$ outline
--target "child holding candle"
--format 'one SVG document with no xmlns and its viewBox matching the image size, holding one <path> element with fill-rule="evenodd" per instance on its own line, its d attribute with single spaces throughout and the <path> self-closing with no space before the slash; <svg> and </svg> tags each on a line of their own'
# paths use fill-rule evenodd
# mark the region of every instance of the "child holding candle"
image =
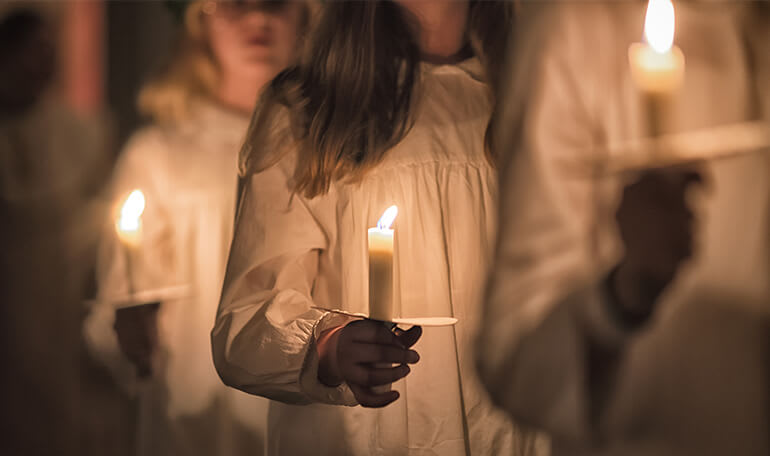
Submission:
<svg viewBox="0 0 770 456">
<path fill-rule="evenodd" d="M 241 158 L 244 191 L 212 342 L 216 367 L 226 384 L 271 399 L 269 454 L 296 455 L 442 454 L 533 454 L 534 436 L 516 430 L 504 416 L 492 408 L 474 378 L 473 360 L 468 353 L 482 281 L 494 235 L 496 175 L 485 137 L 495 100 L 494 83 L 514 5 L 505 2 L 383 1 L 326 2 L 301 63 L 274 80 L 257 109 Z M 382 322 L 326 312 L 317 307 L 369 314 L 368 254 L 381 256 L 378 267 L 393 267 L 392 309 L 372 316 L 457 317 L 457 326 L 436 328 L 389 331 Z M 369 246 L 368 231 L 393 204 L 399 209 L 391 237 Z M 379 388 L 394 381 L 393 391 Z M 372 275 L 389 281 L 388 273 Z"/>
<path fill-rule="evenodd" d="M 700 177 L 687 166 L 654 171 L 670 150 L 649 150 L 646 173 L 605 174 L 600 167 L 619 157 L 626 141 L 668 132 L 681 134 L 751 121 L 768 122 L 767 72 L 770 64 L 770 13 L 766 5 L 732 2 L 677 2 L 675 16 L 661 20 L 674 40 L 654 58 L 667 64 L 643 66 L 627 50 L 637 48 L 645 21 L 645 3 L 539 4 L 521 20 L 530 28 L 517 36 L 498 144 L 508 157 L 502 176 L 500 231 L 478 347 L 480 373 L 496 402 L 516 418 L 550 433 L 553 455 L 768 455 L 767 349 L 770 294 L 770 159 L 764 152 L 698 163 L 705 189 L 693 185 Z M 665 105 L 650 101 L 651 92 L 670 98 Z M 570 165 L 597 164 L 578 175 Z M 659 8 L 666 0 L 650 0 L 650 9 Z M 667 54 L 678 47 L 683 59 Z M 515 52 L 536 46 L 538 53 Z M 650 110 L 661 117 L 650 123 Z M 661 31 L 653 17 L 648 26 Z"/>
<path fill-rule="evenodd" d="M 298 36 L 308 18 L 307 4 L 299 2 L 169 1 L 185 25 L 178 52 L 164 73 L 141 90 L 140 106 L 155 122 L 132 137 L 117 167 L 114 186 L 116 201 L 122 201 L 133 188 L 143 191 L 147 207 L 141 215 L 141 234 L 129 245 L 117 239 L 114 220 L 109 223 L 109 234 L 104 241 L 99 269 L 99 304 L 92 312 L 85 330 L 91 346 L 102 359 L 114 366 L 121 382 L 130 383 L 137 371 L 142 380 L 137 433 L 138 453 L 149 455 L 260 455 L 263 451 L 267 402 L 222 386 L 211 362 L 209 335 L 222 282 L 235 212 L 237 181 L 236 155 L 248 125 L 248 119 L 262 86 L 292 61 L 299 44 Z"/>
</svg>

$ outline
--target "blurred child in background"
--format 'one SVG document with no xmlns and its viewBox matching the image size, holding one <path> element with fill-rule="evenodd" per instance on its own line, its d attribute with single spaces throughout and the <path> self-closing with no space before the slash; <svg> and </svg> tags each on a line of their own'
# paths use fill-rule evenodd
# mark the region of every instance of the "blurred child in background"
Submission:
<svg viewBox="0 0 770 456">
<path fill-rule="evenodd" d="M 113 197 L 118 204 L 135 188 L 142 191 L 146 199 L 141 243 L 128 262 L 112 221 L 103 243 L 99 267 L 99 301 L 86 326 L 86 334 L 96 354 L 112 366 L 121 381 L 143 380 L 136 444 L 142 454 L 261 455 L 267 403 L 223 386 L 211 362 L 209 331 L 213 323 L 233 227 L 237 181 L 236 155 L 261 88 L 293 59 L 300 42 L 299 36 L 309 17 L 305 2 L 197 1 L 193 2 L 169 2 L 185 24 L 178 52 L 162 74 L 143 88 L 139 98 L 140 107 L 154 122 L 131 137 L 116 169 Z"/>
<path fill-rule="evenodd" d="M 507 162 L 502 175 L 500 234 L 478 348 L 481 375 L 497 403 L 516 419 L 549 432 L 554 455 L 765 455 L 769 453 L 768 361 L 770 315 L 770 157 L 767 153 L 750 153 L 660 170 L 660 157 L 671 157 L 668 149 L 646 151 L 647 171 L 595 172 L 587 164 L 605 164 L 628 157 L 629 149 L 621 146 L 650 135 L 648 107 L 633 84 L 628 61 L 628 47 L 641 37 L 646 5 L 642 2 L 528 3 L 506 80 L 508 87 L 497 143 Z M 765 2 L 702 2 L 676 2 L 676 44 L 686 57 L 685 81 L 672 97 L 666 131 L 685 137 L 695 153 L 716 143 L 729 148 L 747 137 L 734 132 L 722 140 L 692 142 L 692 133 L 714 137 L 721 127 L 759 126 L 770 121 L 770 10 Z"/>
</svg>

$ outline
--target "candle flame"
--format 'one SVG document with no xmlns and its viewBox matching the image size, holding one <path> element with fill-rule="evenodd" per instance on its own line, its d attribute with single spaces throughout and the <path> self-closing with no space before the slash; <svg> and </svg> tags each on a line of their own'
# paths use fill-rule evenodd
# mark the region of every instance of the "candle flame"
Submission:
<svg viewBox="0 0 770 456">
<path fill-rule="evenodd" d="M 675 29 L 675 13 L 673 3 L 669 0 L 649 0 L 646 16 L 644 32 L 646 40 L 651 47 L 657 52 L 662 54 L 670 51 L 673 45 Z"/>
<path fill-rule="evenodd" d="M 137 233 L 141 228 L 141 216 L 144 211 L 146 202 L 143 193 L 139 190 L 133 190 L 126 199 L 121 208 L 120 212 L 120 216 L 117 223 L 118 234 L 130 234 Z"/>
<path fill-rule="evenodd" d="M 394 205 L 387 208 L 379 220 L 376 227 L 380 230 L 386 230 L 390 228 L 396 217 L 398 213 L 398 208 Z"/>
</svg>

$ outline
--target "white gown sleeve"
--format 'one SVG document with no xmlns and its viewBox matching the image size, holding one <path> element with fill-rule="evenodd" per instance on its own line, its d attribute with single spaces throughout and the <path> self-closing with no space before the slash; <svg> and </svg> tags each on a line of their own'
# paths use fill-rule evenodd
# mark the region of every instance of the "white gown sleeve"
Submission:
<svg viewBox="0 0 770 456">
<path fill-rule="evenodd" d="M 501 120 L 502 134 L 498 144 L 508 160 L 501 176 L 501 217 L 495 263 L 491 275 L 477 347 L 480 375 L 496 403 L 520 422 L 542 429 L 558 439 L 586 443 L 593 441 L 601 431 L 602 404 L 594 400 L 589 388 L 593 374 L 589 366 L 590 346 L 612 347 L 623 342 L 626 335 L 609 316 L 600 283 L 611 263 L 603 253 L 603 241 L 614 236 L 595 205 L 602 186 L 591 179 L 568 174 L 568 165 L 578 160 L 597 143 L 592 97 L 599 93 L 590 84 L 591 75 L 575 74 L 592 63 L 579 61 L 586 56 L 584 31 L 575 30 L 575 23 L 558 14 L 540 12 L 521 46 L 522 52 L 514 60 Z"/>
<path fill-rule="evenodd" d="M 307 206 L 307 201 L 288 187 L 292 167 L 283 161 L 245 179 L 222 295 L 212 336 L 214 363 L 223 381 L 228 385 L 249 393 L 292 404 L 323 403 L 345 405 L 357 405 L 348 386 L 326 387 L 317 378 L 318 362 L 315 342 L 321 331 L 348 322 L 347 318 L 313 308 L 313 287 L 318 268 L 318 261 L 327 244 L 326 235 Z"/>
</svg>

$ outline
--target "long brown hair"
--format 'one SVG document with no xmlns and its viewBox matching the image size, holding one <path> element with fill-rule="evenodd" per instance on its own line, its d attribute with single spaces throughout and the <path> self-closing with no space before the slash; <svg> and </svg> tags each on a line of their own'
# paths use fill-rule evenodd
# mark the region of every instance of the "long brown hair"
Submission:
<svg viewBox="0 0 770 456">
<path fill-rule="evenodd" d="M 380 162 L 388 150 L 403 139 L 409 130 L 412 120 L 413 95 L 419 82 L 420 51 L 413 33 L 412 18 L 399 6 L 389 1 L 326 2 L 311 33 L 299 65 L 280 74 L 265 91 L 254 115 L 247 144 L 242 155 L 244 172 L 257 171 L 272 165 L 281 158 L 283 147 L 257 150 L 261 145 L 274 143 L 277 111 L 288 111 L 290 134 L 299 147 L 293 182 L 294 190 L 310 197 L 326 193 L 333 181 L 343 179 L 355 181 Z M 510 2 L 471 0 L 467 31 L 469 44 L 483 63 L 494 101 L 500 63 L 504 61 L 504 51 L 513 14 L 513 6 Z M 491 149 L 487 148 L 489 161 L 494 162 Z"/>
</svg>

